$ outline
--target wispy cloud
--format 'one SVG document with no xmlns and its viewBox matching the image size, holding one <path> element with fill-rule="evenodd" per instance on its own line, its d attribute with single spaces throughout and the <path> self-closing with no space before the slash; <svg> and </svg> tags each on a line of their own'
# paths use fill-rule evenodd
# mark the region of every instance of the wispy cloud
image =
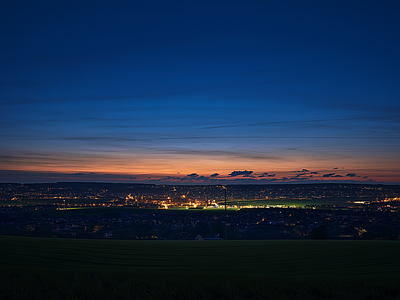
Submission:
<svg viewBox="0 0 400 300">
<path fill-rule="evenodd" d="M 191 178 L 195 178 L 199 177 L 199 175 L 195 173 L 191 173 L 193 174 L 188 174 L 187 177 Z"/>
<path fill-rule="evenodd" d="M 254 171 L 250 171 L 244 170 L 246 171 L 233 171 L 228 175 L 231 177 L 242 176 L 246 177 L 250 176 L 253 172 Z"/>
<path fill-rule="evenodd" d="M 335 175 L 335 173 L 326 173 L 328 174 L 323 174 L 323 177 L 331 177 Z"/>
<path fill-rule="evenodd" d="M 354 173 L 347 173 L 346 176 L 349 177 L 354 177 L 357 175 Z"/>
</svg>

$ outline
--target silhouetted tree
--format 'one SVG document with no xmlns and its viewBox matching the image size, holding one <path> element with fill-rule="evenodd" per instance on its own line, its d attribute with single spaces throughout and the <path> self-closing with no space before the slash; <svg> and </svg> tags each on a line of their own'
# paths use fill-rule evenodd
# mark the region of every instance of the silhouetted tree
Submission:
<svg viewBox="0 0 400 300">
<path fill-rule="evenodd" d="M 387 240 L 394 239 L 394 237 L 392 233 L 392 229 L 389 227 L 385 225 L 379 225 L 369 228 L 368 230 L 363 236 L 364 239 L 370 239 Z"/>
<path fill-rule="evenodd" d="M 243 236 L 244 239 L 256 239 L 260 240 L 261 239 L 265 239 L 265 232 L 261 229 L 254 228 L 254 229 L 247 230 Z"/>
<path fill-rule="evenodd" d="M 223 225 L 221 221 L 219 220 L 217 220 L 213 222 L 211 226 L 211 232 L 215 234 L 222 233 L 223 231 Z"/>
<path fill-rule="evenodd" d="M 312 239 L 316 239 L 320 240 L 324 239 L 328 239 L 327 229 L 328 228 L 324 225 L 317 227 L 313 229 L 312 230 L 310 233 L 310 238 Z"/>
<path fill-rule="evenodd" d="M 210 229 L 208 223 L 204 221 L 200 221 L 202 222 L 197 222 L 197 223 L 194 229 L 194 233 L 200 234 L 204 236 L 206 236 L 210 233 Z"/>
</svg>

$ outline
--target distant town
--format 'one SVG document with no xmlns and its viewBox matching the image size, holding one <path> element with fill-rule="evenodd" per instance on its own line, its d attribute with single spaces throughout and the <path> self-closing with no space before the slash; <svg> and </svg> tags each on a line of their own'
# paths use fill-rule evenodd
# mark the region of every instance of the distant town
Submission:
<svg viewBox="0 0 400 300">
<path fill-rule="evenodd" d="M 383 239 L 400 240 L 400 185 L 348 184 L 336 184 L 237 185 L 219 186 L 155 185 L 108 183 L 81 183 L 61 182 L 42 184 L 26 184 L 4 183 L 0 184 L 0 234 L 4 234 L 67 238 L 86 238 L 176 240 L 264 239 Z"/>
</svg>

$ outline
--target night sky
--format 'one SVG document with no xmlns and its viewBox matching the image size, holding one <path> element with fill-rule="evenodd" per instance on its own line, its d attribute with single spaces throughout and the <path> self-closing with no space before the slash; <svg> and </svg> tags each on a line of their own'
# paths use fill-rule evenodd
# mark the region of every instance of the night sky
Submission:
<svg viewBox="0 0 400 300">
<path fill-rule="evenodd" d="M 335 181 L 400 184 L 400 1 L 204 1 L 2 1 L 0 5 L 0 182 L 110 181 L 140 183 L 202 184 L 308 182 Z"/>
</svg>

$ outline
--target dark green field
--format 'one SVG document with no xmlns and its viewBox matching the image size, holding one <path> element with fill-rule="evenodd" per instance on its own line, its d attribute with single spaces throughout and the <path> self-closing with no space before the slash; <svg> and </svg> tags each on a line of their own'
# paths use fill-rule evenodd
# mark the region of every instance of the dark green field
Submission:
<svg viewBox="0 0 400 300">
<path fill-rule="evenodd" d="M 2 274 L 0 283 L 3 299 L 108 299 L 116 298 L 121 299 L 378 299 L 400 299 L 400 289 L 397 282 L 400 278 L 400 243 L 392 241 L 176 241 L 127 241 L 105 240 L 53 239 L 5 236 L 0 236 L 0 259 Z"/>
<path fill-rule="evenodd" d="M 283 199 L 263 199 L 243 200 L 237 201 L 239 200 L 233 200 L 227 201 L 227 205 L 239 205 L 240 207 L 251 206 L 263 207 L 266 206 L 274 206 L 278 205 L 295 207 L 316 206 L 322 205 L 341 206 L 347 206 L 352 205 L 353 201 L 357 201 L 361 199 L 352 197 L 350 201 L 349 198 L 338 198 L 316 199 L 295 199 L 285 198 Z M 220 205 L 223 205 L 223 202 L 219 202 Z M 360 200 L 365 200 L 364 198 Z"/>
<path fill-rule="evenodd" d="M 66 201 L 66 205 L 74 206 L 75 205 L 96 204 L 97 205 L 104 203 L 108 203 L 110 201 L 103 199 L 84 199 L 76 198 L 78 199 L 72 198 L 73 199 L 68 198 L 57 198 L 55 199 L 24 199 L 16 201 L 10 201 L 2 200 L 0 201 L 0 205 L 4 205 L 5 206 L 9 205 L 14 206 L 14 205 L 19 206 L 26 206 L 31 205 L 29 206 L 44 205 L 50 205 L 63 206 L 64 202 L 62 201 L 65 199 Z"/>
<path fill-rule="evenodd" d="M 245 200 L 241 199 L 228 199 L 227 203 L 229 206 L 234 205 L 239 205 L 240 207 L 247 206 L 257 206 L 280 205 L 300 207 L 303 207 L 307 205 L 313 206 L 324 205 L 346 206 L 350 205 L 355 201 L 363 201 L 374 200 L 374 198 L 356 197 L 349 198 L 347 197 L 337 197 L 333 198 L 313 199 L 281 198 L 283 199 L 249 199 Z M 21 206 L 34 205 L 53 205 L 61 207 L 64 205 L 63 198 L 58 199 L 28 199 L 16 201 L 0 201 L 0 205 L 8 206 L 9 205 L 13 206 L 16 205 Z M 83 205 L 108 203 L 110 201 L 103 199 L 71 199 L 65 198 L 66 201 L 66 205 L 71 207 Z M 220 205 L 224 206 L 224 200 L 218 201 Z"/>
<path fill-rule="evenodd" d="M 89 216 L 94 216 L 107 214 L 114 213 L 129 213 L 133 214 L 150 213 L 156 213 L 166 211 L 161 209 L 151 209 L 130 207 L 126 206 L 127 207 L 83 207 L 73 208 L 65 210 L 30 210 L 29 213 L 34 216 L 42 216 L 42 214 L 46 214 L 50 216 L 63 218 L 64 217 L 70 217 L 82 215 Z"/>
<path fill-rule="evenodd" d="M 169 209 L 143 208 L 139 208 L 127 206 L 120 207 L 81 207 L 64 210 L 29 210 L 29 214 L 39 217 L 45 214 L 54 217 L 70 217 L 82 215 L 89 216 L 95 216 L 114 213 L 123 213 L 136 214 L 155 213 L 160 214 L 164 213 L 169 214 L 179 214 L 183 213 L 188 214 L 194 214 L 198 213 L 209 214 L 221 214 L 224 212 L 224 208 L 208 209 L 188 209 L 184 208 L 174 209 Z M 236 211 L 236 209 L 228 209 L 228 211 Z"/>
</svg>

